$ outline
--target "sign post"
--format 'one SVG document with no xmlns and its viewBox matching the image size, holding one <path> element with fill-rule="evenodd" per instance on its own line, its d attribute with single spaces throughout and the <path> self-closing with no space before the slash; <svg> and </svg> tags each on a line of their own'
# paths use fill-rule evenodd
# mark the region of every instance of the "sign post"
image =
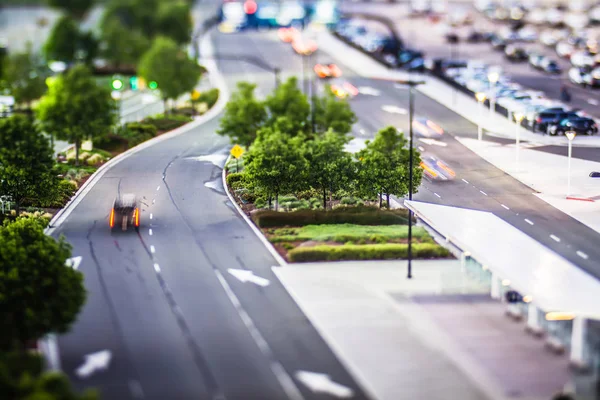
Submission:
<svg viewBox="0 0 600 400">
<path fill-rule="evenodd" d="M 239 172 L 239 158 L 243 155 L 244 151 L 244 149 L 240 146 L 236 144 L 236 145 L 233 146 L 230 152 L 230 153 L 236 160 L 236 172 Z"/>
</svg>

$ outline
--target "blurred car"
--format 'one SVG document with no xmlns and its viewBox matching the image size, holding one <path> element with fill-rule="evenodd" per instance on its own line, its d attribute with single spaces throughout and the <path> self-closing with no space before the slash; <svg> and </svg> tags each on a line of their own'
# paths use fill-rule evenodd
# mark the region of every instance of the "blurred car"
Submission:
<svg viewBox="0 0 600 400">
<path fill-rule="evenodd" d="M 507 59 L 512 62 L 520 62 L 528 60 L 528 55 L 526 51 L 522 47 L 512 46 L 514 45 L 510 45 L 505 48 L 504 52 Z"/>
<path fill-rule="evenodd" d="M 342 75 L 342 71 L 337 65 L 332 63 L 333 64 L 317 64 L 314 66 L 314 70 L 318 77 L 323 79 L 326 78 L 337 78 Z"/>
<path fill-rule="evenodd" d="M 468 34 L 466 38 L 466 41 L 470 43 L 479 43 L 485 41 L 486 41 L 487 37 L 486 34 L 477 30 L 471 30 Z"/>
<path fill-rule="evenodd" d="M 422 117 L 416 117 L 413 121 L 413 128 L 415 132 L 419 135 L 424 137 L 429 138 L 439 137 L 444 134 L 444 130 L 440 126 L 434 122 L 426 118 Z"/>
<path fill-rule="evenodd" d="M 600 69 L 589 70 L 591 68 L 578 68 L 574 67 L 568 70 L 569 79 L 572 83 L 586 87 L 588 86 L 593 88 L 600 87 Z"/>
<path fill-rule="evenodd" d="M 400 51 L 398 57 L 398 65 L 401 66 L 408 64 L 414 60 L 420 58 L 422 59 L 424 57 L 424 53 L 420 51 L 413 49 L 405 48 Z"/>
<path fill-rule="evenodd" d="M 293 27 L 285 28 L 287 27 L 283 27 L 278 30 L 278 35 L 280 39 L 281 40 L 286 43 L 290 43 L 292 42 L 300 36 L 300 32 L 295 28 Z"/>
<path fill-rule="evenodd" d="M 506 47 L 509 43 L 509 41 L 498 36 L 494 36 L 491 40 L 491 44 L 493 49 L 499 51 L 504 51 Z"/>
<path fill-rule="evenodd" d="M 540 69 L 541 68 L 541 64 L 545 57 L 545 56 L 542 55 L 537 53 L 531 53 L 528 60 L 530 65 L 536 69 Z"/>
<path fill-rule="evenodd" d="M 582 134 L 591 135 L 595 134 L 599 131 L 597 125 L 593 119 L 585 117 L 575 116 L 571 116 L 564 119 L 557 123 L 549 124 L 547 132 L 551 135 L 564 135 L 568 131 L 575 131 L 579 135 L 584 135 Z"/>
<path fill-rule="evenodd" d="M 534 132 L 547 132 L 549 126 L 556 124 L 562 120 L 569 117 L 578 117 L 577 113 L 569 112 L 562 108 L 556 107 L 542 110 L 535 114 L 535 118 L 531 127 Z"/>
<path fill-rule="evenodd" d="M 543 60 L 541 64 L 541 68 L 544 72 L 552 74 L 560 74 L 562 71 L 562 69 L 556 61 L 548 58 L 547 58 Z"/>
<path fill-rule="evenodd" d="M 450 32 L 445 35 L 445 38 L 448 43 L 455 44 L 459 42 L 460 40 L 459 36 L 454 32 Z"/>
<path fill-rule="evenodd" d="M 456 175 L 453 169 L 450 168 L 447 163 L 446 163 L 434 155 L 429 154 L 425 154 L 421 156 L 421 161 L 420 166 L 423 170 L 423 174 L 427 179 L 437 181 L 451 181 L 455 179 Z"/>
<path fill-rule="evenodd" d="M 292 47 L 297 54 L 304 55 L 309 55 L 317 50 L 317 43 L 311 40 L 306 40 L 300 37 L 296 37 L 292 42 Z"/>
<path fill-rule="evenodd" d="M 140 213 L 139 202 L 135 195 L 130 193 L 126 193 L 118 196 L 114 201 L 113 206 L 111 209 L 109 220 L 109 224 L 110 228 L 121 227 L 122 231 L 127 231 L 129 227 L 133 226 L 137 230 L 140 225 Z"/>
<path fill-rule="evenodd" d="M 359 94 L 359 90 L 355 86 L 348 82 L 338 82 L 330 84 L 330 88 L 331 92 L 339 99 L 349 99 L 354 97 Z"/>
<path fill-rule="evenodd" d="M 570 58 L 571 54 L 574 52 L 575 48 L 574 46 L 566 41 L 560 41 L 562 42 L 558 42 L 555 49 L 558 56 L 562 58 Z"/>
</svg>

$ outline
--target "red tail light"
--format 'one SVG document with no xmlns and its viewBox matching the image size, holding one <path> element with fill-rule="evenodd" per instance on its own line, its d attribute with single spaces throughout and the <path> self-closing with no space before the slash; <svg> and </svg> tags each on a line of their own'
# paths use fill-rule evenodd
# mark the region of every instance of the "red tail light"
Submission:
<svg viewBox="0 0 600 400">
<path fill-rule="evenodd" d="M 109 221 L 109 224 L 112 229 L 114 226 L 114 215 L 115 213 L 114 208 L 112 209 L 111 210 Z"/>
<path fill-rule="evenodd" d="M 542 118 L 540 117 L 539 116 L 536 120 L 537 123 L 541 123 L 542 122 Z"/>
</svg>

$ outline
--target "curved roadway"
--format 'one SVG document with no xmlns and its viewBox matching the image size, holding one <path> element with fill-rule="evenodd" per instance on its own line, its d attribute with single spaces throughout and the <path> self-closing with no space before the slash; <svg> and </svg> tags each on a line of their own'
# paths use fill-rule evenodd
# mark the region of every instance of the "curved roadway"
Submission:
<svg viewBox="0 0 600 400">
<path fill-rule="evenodd" d="M 72 332 L 59 338 L 61 365 L 79 388 L 98 387 L 104 399 L 312 399 L 331 399 L 330 395 L 313 392 L 295 377 L 298 371 L 325 373 L 334 381 L 352 389 L 354 400 L 367 398 L 318 334 L 274 275 L 271 269 L 277 262 L 231 205 L 221 186 L 221 168 L 229 147 L 228 140 L 215 134 L 219 118 L 136 153 L 109 169 L 53 234 L 64 234 L 73 247 L 73 255 L 84 257 L 80 266 L 90 296 Z M 133 192 L 144 199 L 140 232 L 109 232 L 108 217 L 113 198 L 119 192 Z M 219 67 L 231 85 L 251 73 L 263 87 L 272 84 L 272 77 L 239 62 L 226 62 Z M 98 370 L 86 378 L 79 378 L 74 371 L 84 363 L 86 355 L 104 350 L 111 351 L 112 357 L 107 370 Z M 237 54 L 252 47 L 245 38 L 218 35 L 215 46 Z M 228 272 L 229 268 L 248 270 L 271 281 L 269 286 L 261 287 L 249 282 L 243 283 Z"/>
</svg>

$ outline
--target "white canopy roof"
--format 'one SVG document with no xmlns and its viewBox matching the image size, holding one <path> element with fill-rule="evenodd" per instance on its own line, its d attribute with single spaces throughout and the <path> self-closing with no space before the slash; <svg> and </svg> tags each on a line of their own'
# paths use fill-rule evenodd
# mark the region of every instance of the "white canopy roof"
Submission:
<svg viewBox="0 0 600 400">
<path fill-rule="evenodd" d="M 406 205 L 429 225 L 464 251 L 469 251 L 474 258 L 504 279 L 510 279 L 510 286 L 524 295 L 531 295 L 534 301 L 543 311 L 562 311 L 593 319 L 600 319 L 600 281 L 585 272 L 567 260 L 493 214 L 487 212 L 413 201 L 405 201 Z"/>
</svg>

